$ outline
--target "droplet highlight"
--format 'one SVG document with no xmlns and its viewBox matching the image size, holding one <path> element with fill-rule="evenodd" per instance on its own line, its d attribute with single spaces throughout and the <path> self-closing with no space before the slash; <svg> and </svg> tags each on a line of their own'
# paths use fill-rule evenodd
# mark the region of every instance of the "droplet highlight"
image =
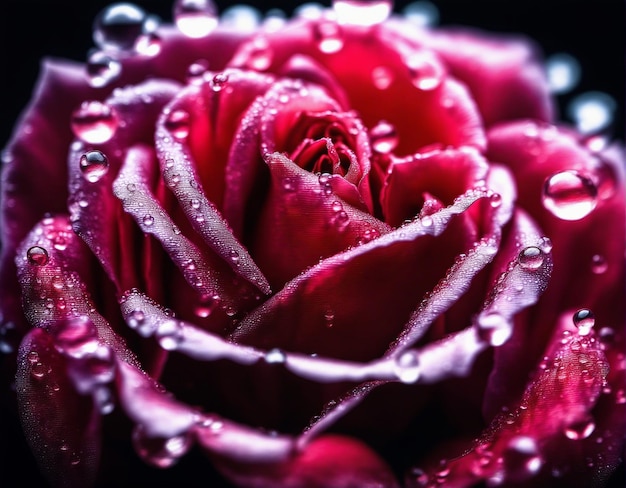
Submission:
<svg viewBox="0 0 626 488">
<path fill-rule="evenodd" d="M 83 141 L 88 143 L 95 144 L 107 142 L 112 138 L 118 128 L 119 120 L 116 110 L 107 104 L 99 101 L 85 101 L 73 113 L 71 119 L 71 128 L 75 135 Z"/>
<path fill-rule="evenodd" d="M 574 170 L 566 170 L 554 174 L 546 179 L 543 186 L 542 202 L 545 208 L 553 214 L 557 218 L 570 221 L 579 220 L 590 214 L 596 206 L 597 202 L 598 190 L 592 179 Z"/>
<path fill-rule="evenodd" d="M 173 13 L 173 17 L 175 24 L 180 31 L 185 35 L 192 38 L 201 38 L 206 36 L 212 32 L 217 26 L 219 20 L 216 6 L 212 0 L 176 0 L 174 4 Z"/>
</svg>

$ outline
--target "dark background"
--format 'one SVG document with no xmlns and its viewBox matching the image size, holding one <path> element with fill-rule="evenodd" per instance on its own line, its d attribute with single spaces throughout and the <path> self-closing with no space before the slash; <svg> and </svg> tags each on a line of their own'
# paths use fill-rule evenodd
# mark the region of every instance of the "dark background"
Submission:
<svg viewBox="0 0 626 488">
<path fill-rule="evenodd" d="M 618 102 L 612 136 L 624 140 L 625 45 L 626 6 L 623 0 L 433 0 L 439 9 L 441 25 L 467 25 L 504 33 L 521 33 L 537 40 L 546 56 L 564 51 L 579 59 L 582 70 L 581 80 L 573 92 L 558 97 L 565 121 L 565 107 L 575 95 L 591 90 L 609 93 Z M 38 74 L 40 59 L 45 56 L 62 57 L 82 61 L 93 44 L 91 33 L 93 17 L 111 1 L 101 0 L 70 1 L 66 0 L 0 0 L 0 148 L 4 147 L 10 136 L 13 125 L 30 98 Z M 44 486 L 23 441 L 11 436 L 19 434 L 19 426 L 10 426 L 7 436 L 0 440 L 0 487 Z M 180 477 L 188 462 L 184 459 L 178 469 L 162 471 L 139 467 L 133 486 L 206 486 L 206 474 L 196 473 L 199 477 L 192 480 Z M 167 21 L 171 20 L 171 0 L 135 0 L 136 4 Z M 282 8 L 288 15 L 298 3 L 281 1 L 263 2 L 245 2 L 265 11 L 272 7 Z M 624 486 L 623 476 L 617 475 L 611 486 Z M 222 11 L 233 2 L 217 1 L 218 6 Z M 395 1 L 398 11 L 409 2 Z M 13 477 L 19 473 L 19 484 Z M 319 2 L 327 6 L 331 1 Z"/>
</svg>

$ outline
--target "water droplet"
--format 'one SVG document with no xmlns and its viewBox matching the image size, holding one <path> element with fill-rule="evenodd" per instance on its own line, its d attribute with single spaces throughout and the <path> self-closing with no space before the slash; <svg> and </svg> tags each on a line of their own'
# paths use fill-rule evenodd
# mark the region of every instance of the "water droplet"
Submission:
<svg viewBox="0 0 626 488">
<path fill-rule="evenodd" d="M 155 334 L 160 345 L 163 349 L 171 351 L 177 349 L 183 340 L 184 338 L 183 333 L 184 333 L 182 325 L 177 320 L 167 320 L 159 325 Z"/>
<path fill-rule="evenodd" d="M 579 310 L 574 314 L 572 319 L 574 324 L 578 329 L 578 333 L 580 336 L 584 336 L 588 335 L 591 331 L 595 324 L 595 317 L 592 311 L 588 309 L 584 308 Z"/>
<path fill-rule="evenodd" d="M 595 274 L 602 274 L 606 272 L 608 268 L 608 262 L 602 255 L 596 254 L 592 256 L 591 265 L 592 272 Z"/>
<path fill-rule="evenodd" d="M 148 227 L 152 226 L 154 224 L 155 220 L 153 216 L 148 214 L 146 214 L 142 219 L 143 224 Z"/>
<path fill-rule="evenodd" d="M 220 92 L 226 87 L 229 77 L 227 73 L 218 73 L 211 79 L 211 89 L 215 92 Z"/>
<path fill-rule="evenodd" d="M 50 372 L 50 368 L 42 363 L 43 362 L 37 362 L 31 365 L 31 374 L 35 379 L 40 380 L 44 378 L 44 376 Z"/>
<path fill-rule="evenodd" d="M 371 129 L 369 134 L 372 147 L 374 151 L 385 154 L 391 152 L 396 148 L 399 141 L 399 138 L 395 128 L 393 125 L 383 120 L 381 120 L 376 126 Z"/>
<path fill-rule="evenodd" d="M 597 203 L 597 188 L 590 178 L 574 170 L 566 170 L 555 174 L 546 179 L 543 186 L 543 192 L 542 199 L 544 207 L 552 213 L 555 217 L 565 220 L 579 220 L 587 216 L 595 207 Z"/>
<path fill-rule="evenodd" d="M 512 333 L 512 329 L 511 325 L 504 316 L 496 312 L 490 312 L 479 316 L 476 322 L 478 329 L 478 333 L 480 337 L 494 347 L 498 347 L 504 344 L 510 337 Z"/>
<path fill-rule="evenodd" d="M 578 130 L 584 134 L 592 134 L 597 133 L 609 127 L 613 121 L 617 104 L 614 98 L 607 94 L 593 91 L 595 92 L 587 92 L 577 96 L 572 100 L 567 108 L 567 113 L 571 120 L 573 120 Z"/>
<path fill-rule="evenodd" d="M 231 250 L 229 254 L 229 257 L 232 263 L 236 265 L 237 264 L 239 264 L 240 258 L 239 252 L 235 250 Z"/>
<path fill-rule="evenodd" d="M 582 419 L 571 424 L 565 428 L 564 433 L 567 438 L 574 440 L 579 440 L 588 438 L 594 431 L 596 426 L 593 420 L 590 416 L 586 416 L 586 417 Z"/>
<path fill-rule="evenodd" d="M 414 383 L 417 381 L 420 375 L 420 368 L 419 353 L 414 350 L 409 350 L 404 352 L 395 358 L 394 372 L 400 381 L 407 384 Z"/>
<path fill-rule="evenodd" d="M 444 74 L 443 68 L 431 53 L 424 51 L 422 52 L 418 51 L 406 58 L 406 64 L 409 71 L 409 75 L 414 86 L 421 90 L 428 91 L 433 90 L 440 86 L 443 80 Z"/>
<path fill-rule="evenodd" d="M 192 84 L 202 84 L 205 75 L 209 69 L 209 65 L 208 61 L 204 59 L 200 59 L 189 65 L 187 69 L 186 75 L 186 79 L 187 83 Z"/>
<path fill-rule="evenodd" d="M 549 87 L 552 92 L 556 94 L 563 94 L 572 90 L 579 83 L 581 72 L 580 65 L 574 56 L 564 53 L 557 53 L 546 59 L 546 69 Z"/>
<path fill-rule="evenodd" d="M 532 437 L 526 436 L 516 436 L 510 440 L 503 454 L 504 468 L 504 472 L 507 480 L 513 482 L 526 480 L 539 472 L 544 463 L 539 451 L 536 441 Z"/>
<path fill-rule="evenodd" d="M 540 248 L 534 246 L 530 246 L 525 248 L 519 253 L 518 260 L 521 268 L 525 270 L 536 270 L 540 268 L 543 264 L 544 260 L 544 254 Z"/>
<path fill-rule="evenodd" d="M 73 112 L 71 120 L 71 127 L 75 135 L 85 142 L 93 144 L 103 143 L 109 141 L 115 133 L 117 129 L 119 121 L 116 110 L 105 103 L 97 101 L 86 101 L 81 104 L 79 108 Z"/>
<path fill-rule="evenodd" d="M 273 52 L 266 38 L 262 37 L 257 37 L 248 45 L 245 53 L 246 59 L 245 64 L 247 68 L 259 71 L 265 71 L 271 66 L 273 58 Z"/>
<path fill-rule="evenodd" d="M 97 330 L 93 322 L 86 316 L 73 317 L 56 324 L 52 331 L 55 341 L 55 347 L 62 353 L 77 358 L 94 353 L 99 346 Z"/>
<path fill-rule="evenodd" d="M 325 326 L 328 328 L 332 328 L 334 325 L 335 316 L 335 312 L 331 309 L 327 309 L 324 314 L 324 318 Z"/>
<path fill-rule="evenodd" d="M 264 358 L 267 363 L 272 364 L 280 364 L 285 362 L 287 358 L 285 353 L 281 349 L 275 348 L 270 350 L 265 354 Z"/>
<path fill-rule="evenodd" d="M 79 161 L 79 167 L 84 178 L 88 181 L 92 183 L 98 182 L 108 171 L 109 168 L 108 159 L 100 150 L 93 150 L 87 152 L 82 155 Z"/>
<path fill-rule="evenodd" d="M 390 86 L 394 79 L 393 72 L 389 69 L 383 66 L 378 66 L 372 70 L 371 77 L 372 75 L 372 81 L 375 87 L 381 90 L 386 90 Z"/>
<path fill-rule="evenodd" d="M 350 24 L 364 26 L 372 26 L 384 22 L 389 16 L 393 7 L 393 2 L 389 0 L 333 0 L 332 5 L 337 18 L 338 22 L 345 24 Z"/>
<path fill-rule="evenodd" d="M 166 129 L 173 135 L 173 137 L 180 141 L 184 141 L 188 137 L 190 130 L 190 114 L 185 110 L 181 109 L 177 109 L 172 111 L 168 114 L 164 124 Z"/>
<path fill-rule="evenodd" d="M 217 8 L 212 0 L 176 0 L 174 4 L 173 13 L 173 19 L 178 29 L 185 35 L 192 38 L 198 38 L 205 37 L 217 27 L 218 23 L 218 17 Z"/>
<path fill-rule="evenodd" d="M 319 50 L 324 53 L 328 54 L 337 52 L 342 49 L 344 44 L 342 31 L 340 26 L 335 22 L 331 20 L 321 20 L 313 24 L 312 23 L 313 35 Z"/>
<path fill-rule="evenodd" d="M 432 227 L 434 223 L 433 219 L 431 216 L 427 215 L 422 217 L 421 216 L 420 222 L 423 227 L 428 228 Z"/>
<path fill-rule="evenodd" d="M 28 262 L 32 265 L 39 266 L 43 266 L 47 264 L 49 260 L 49 256 L 47 251 L 45 248 L 38 246 L 31 246 L 27 251 L 27 258 Z"/>
<path fill-rule="evenodd" d="M 115 80 L 120 76 L 122 67 L 121 63 L 102 51 L 93 51 L 88 57 L 86 65 L 86 72 L 88 81 L 91 86 L 95 88 L 100 88 L 105 86 Z"/>
<path fill-rule="evenodd" d="M 420 0 L 408 4 L 403 10 L 403 14 L 408 21 L 422 28 L 436 25 L 439 21 L 439 10 L 432 2 L 425 0 Z"/>
<path fill-rule="evenodd" d="M 93 392 L 93 399 L 101 414 L 102 415 L 107 415 L 113 412 L 115 408 L 115 404 L 113 396 L 111 389 L 105 386 L 100 386 L 95 388 Z"/>
<path fill-rule="evenodd" d="M 215 295 L 211 297 L 207 296 L 203 296 L 199 304 L 195 307 L 194 312 L 198 317 L 202 318 L 206 318 L 210 316 L 216 308 L 219 303 L 220 299 L 219 295 Z"/>
<path fill-rule="evenodd" d="M 113 51 L 133 51 L 137 38 L 142 34 L 146 17 L 145 12 L 139 7 L 131 3 L 115 3 L 105 8 L 96 16 L 93 26 L 93 38 L 96 44 L 103 49 Z"/>
<path fill-rule="evenodd" d="M 546 254 L 551 252 L 553 247 L 551 239 L 545 236 L 541 238 L 539 246 L 542 252 L 546 253 Z"/>
<path fill-rule="evenodd" d="M 620 389 L 615 392 L 615 403 L 620 405 L 626 403 L 626 393 L 624 389 Z"/>
<path fill-rule="evenodd" d="M 498 193 L 492 193 L 489 197 L 489 202 L 492 208 L 499 208 L 502 204 L 502 198 L 500 194 Z"/>
<path fill-rule="evenodd" d="M 135 44 L 135 51 L 140 54 L 144 56 L 151 57 L 157 56 L 161 51 L 162 45 L 162 41 L 161 37 L 157 34 L 153 32 L 147 32 L 138 37 Z"/>
<path fill-rule="evenodd" d="M 173 465 L 188 451 L 192 444 L 191 438 L 189 434 L 185 433 L 169 438 L 155 437 L 149 437 L 141 425 L 137 425 L 133 430 L 132 438 L 133 446 L 139 457 L 149 464 L 158 468 L 167 468 Z"/>
</svg>

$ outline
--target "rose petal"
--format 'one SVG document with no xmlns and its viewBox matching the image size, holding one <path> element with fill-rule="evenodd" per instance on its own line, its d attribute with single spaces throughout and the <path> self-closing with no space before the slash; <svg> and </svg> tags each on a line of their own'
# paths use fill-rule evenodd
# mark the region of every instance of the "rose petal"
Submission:
<svg viewBox="0 0 626 488">
<path fill-rule="evenodd" d="M 390 229 L 386 224 L 345 202 L 343 198 L 333 192 L 335 180 L 341 180 L 340 176 L 318 176 L 301 169 L 291 161 L 278 153 L 269 156 L 268 161 L 272 180 L 269 195 L 259 218 L 257 235 L 253 248 L 255 258 L 274 287 L 279 288 L 287 281 L 309 267 L 326 258 L 343 251 L 350 247 L 387 233 Z M 308 225 L 303 226 L 303 217 Z"/>
<path fill-rule="evenodd" d="M 335 435 L 328 435 L 317 439 L 304 448 L 302 452 L 292 460 L 278 465 L 243 465 L 227 461 L 218 464 L 219 469 L 229 478 L 239 485 L 251 487 L 266 488 L 278 487 L 293 488 L 305 486 L 312 488 L 325 488 L 330 486 L 334 488 L 363 487 L 382 487 L 395 488 L 399 486 L 395 477 L 386 463 L 364 443 L 350 437 Z"/>
<path fill-rule="evenodd" d="M 485 179 L 487 172 L 487 166 L 486 162 L 479 153 L 471 148 L 463 148 L 459 150 L 452 149 L 437 150 L 416 154 L 410 158 L 392 161 L 386 177 L 381 196 L 381 203 L 386 222 L 393 226 L 400 226 L 406 219 L 411 219 L 418 214 L 425 201 L 424 194 L 432 195 L 444 205 L 449 205 L 455 197 L 476 186 L 479 181 Z"/>
<path fill-rule="evenodd" d="M 92 486 L 95 482 L 100 458 L 101 442 L 101 426 L 100 413 L 89 396 L 78 394 L 67 375 L 65 358 L 56 350 L 52 338 L 43 330 L 38 328 L 31 331 L 23 340 L 19 353 L 16 386 L 21 418 L 25 434 L 41 468 L 52 485 L 67 487 L 81 487 Z"/>
<path fill-rule="evenodd" d="M 326 19 L 308 20 L 304 19 L 292 23 L 277 33 L 268 32 L 243 43 L 230 64 L 237 67 L 254 66 L 259 69 L 254 63 L 262 56 L 264 62 L 261 69 L 277 73 L 295 53 L 306 56 L 314 60 L 335 76 L 340 85 L 352 87 L 348 94 L 349 106 L 358 111 L 366 127 L 373 127 L 382 119 L 395 126 L 400 142 L 395 152 L 400 155 L 415 153 L 420 147 L 435 142 L 457 146 L 464 145 L 485 146 L 480 117 L 473 102 L 464 89 L 454 81 L 446 78 L 444 73 L 432 83 L 440 83 L 439 88 L 422 90 L 413 85 L 409 68 L 406 63 L 403 48 L 407 48 L 414 54 L 421 56 L 424 50 L 412 49 L 404 36 L 396 36 L 392 43 L 387 38 L 384 26 L 375 30 L 365 30 L 349 25 L 336 25 L 341 48 L 328 53 L 315 39 L 330 21 Z M 385 88 L 378 88 L 372 78 L 378 69 L 387 73 L 390 81 Z M 438 60 L 431 61 L 438 66 Z M 419 112 L 419 119 L 413 116 Z M 378 100 L 375 105 L 370 100 Z M 429 121 L 420 125 L 419 121 Z"/>
<path fill-rule="evenodd" d="M 502 34 L 493 34 L 475 29 L 461 28 L 445 28 L 434 30 L 408 30 L 403 26 L 399 26 L 405 35 L 413 39 L 416 45 L 432 49 L 441 57 L 453 76 L 465 84 L 476 102 L 486 127 L 502 121 L 529 118 L 547 121 L 552 120 L 554 109 L 545 72 L 541 60 L 542 54 L 539 47 L 531 39 L 517 35 L 507 37 Z"/>
</svg>

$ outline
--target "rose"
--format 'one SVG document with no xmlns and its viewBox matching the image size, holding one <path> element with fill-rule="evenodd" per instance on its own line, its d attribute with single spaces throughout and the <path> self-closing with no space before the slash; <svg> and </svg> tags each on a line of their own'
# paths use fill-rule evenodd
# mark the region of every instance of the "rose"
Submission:
<svg viewBox="0 0 626 488">
<path fill-rule="evenodd" d="M 135 425 L 132 436 L 138 455 L 165 468 L 197 443 L 224 476 L 236 483 L 380 484 L 394 486 L 394 477 L 413 465 L 426 472 L 408 471 L 406 485 L 420 484 L 427 475 L 449 484 L 499 483 L 570 484 L 581 479 L 602 482 L 619 461 L 623 427 L 623 268 L 623 240 L 596 242 L 605 222 L 623 231 L 623 181 L 616 147 L 594 154 L 570 128 L 552 126 L 547 88 L 526 44 L 493 43 L 480 34 L 423 33 L 394 22 L 370 28 L 306 19 L 260 38 L 219 30 L 197 42 L 163 29 L 163 51 L 155 58 L 123 57 L 122 77 L 99 93 L 85 84 L 82 71 L 70 66 L 51 66 L 43 79 L 43 88 L 11 145 L 3 192 L 3 291 L 21 284 L 25 305 L 22 313 L 18 294 L 3 294 L 2 313 L 24 334 L 16 376 L 20 413 L 35 454 L 53 482 L 83 485 L 94 477 L 103 445 L 101 477 L 107 480 L 106 467 L 121 465 L 109 447 L 130 436 L 126 417 Z M 553 174 L 557 182 L 580 184 L 576 220 L 562 220 L 541 204 L 541 189 Z M 74 143 L 66 121 L 82 101 L 97 99 L 108 105 L 87 104 L 84 110 L 101 110 L 118 129 L 109 141 L 95 141 L 78 113 L 73 127 L 88 143 Z M 186 65 L 210 53 L 212 73 L 184 88 L 180 85 Z M 32 177 L 30 164 L 49 159 L 52 177 Z M 40 155 L 31 143 L 53 133 L 51 153 Z M 468 62 L 478 51 L 487 61 L 477 78 Z M 179 400 L 165 396 L 140 370 L 160 380 Z M 329 402 L 334 402 L 303 436 L 297 434 Z M 293 404 L 282 410 L 273 405 L 272 392 Z M 572 314 L 584 307 L 595 312 L 597 326 L 589 331 L 590 313 Z M 60 191 L 29 197 L 43 186 L 58 185 Z M 58 169 L 69 148 L 68 178 Z M 434 412 L 439 430 L 423 432 Z M 466 403 L 459 410 L 453 401 L 461 388 Z M 245 384 L 263 388 L 246 396 Z M 113 86 L 139 86 L 112 93 Z M 581 256 L 568 249 L 575 241 Z"/>
</svg>

